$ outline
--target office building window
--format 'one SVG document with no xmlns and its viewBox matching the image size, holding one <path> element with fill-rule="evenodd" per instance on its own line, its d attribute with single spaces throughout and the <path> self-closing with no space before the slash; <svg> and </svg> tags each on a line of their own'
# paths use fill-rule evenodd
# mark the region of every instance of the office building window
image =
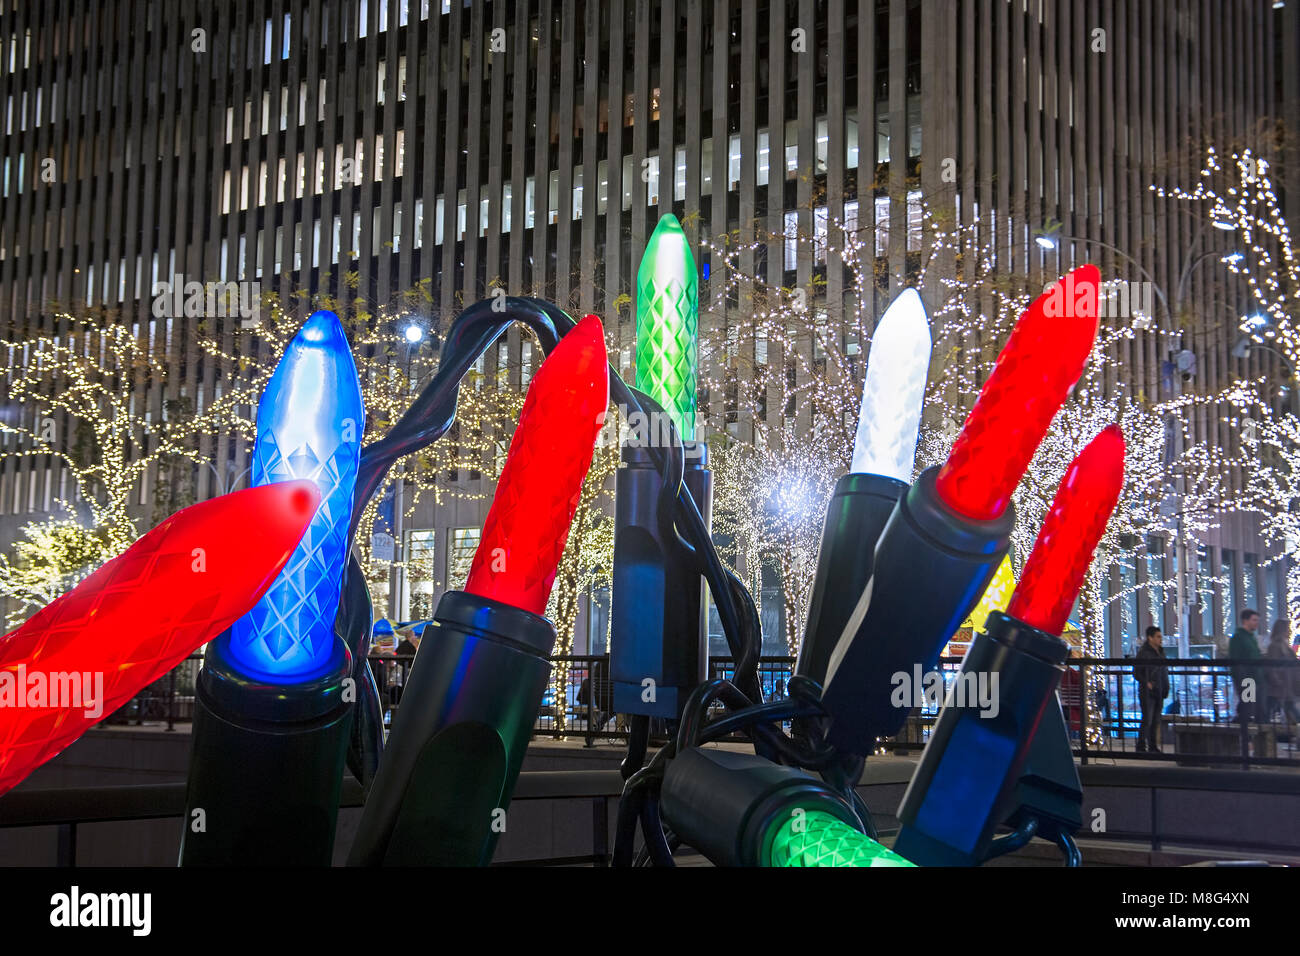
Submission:
<svg viewBox="0 0 1300 956">
<path fill-rule="evenodd" d="M 406 560 L 406 577 L 409 600 L 408 618 L 418 620 L 427 620 L 433 616 L 436 575 L 436 530 L 413 530 L 408 532 L 405 550 Z"/>
<path fill-rule="evenodd" d="M 1145 565 L 1146 590 L 1148 610 L 1151 624 L 1160 628 L 1162 632 L 1168 633 L 1165 618 L 1166 595 L 1165 588 L 1165 559 L 1163 554 L 1147 554 L 1144 559 Z"/>
<path fill-rule="evenodd" d="M 1211 566 L 1206 547 L 1198 547 L 1197 560 L 1197 577 L 1196 586 L 1199 615 L 1192 614 L 1192 629 L 1202 637 L 1211 637 L 1215 634 L 1214 609 L 1214 582 Z"/>
<path fill-rule="evenodd" d="M 463 588 L 468 578 L 468 574 L 481 537 L 481 531 L 479 527 L 451 529 L 448 555 L 447 586 L 448 590 L 459 590 Z"/>
<path fill-rule="evenodd" d="M 1253 554 L 1243 554 L 1242 561 L 1242 608 L 1251 608 L 1259 611 L 1263 610 L 1260 605 L 1260 593 L 1258 579 L 1258 564 L 1257 557 Z M 1270 627 L 1274 618 L 1270 615 L 1265 624 Z"/>
<path fill-rule="evenodd" d="M 1222 619 L 1220 633 L 1230 635 L 1236 628 L 1236 609 L 1238 605 L 1238 588 L 1235 570 L 1235 554 L 1232 550 L 1221 549 L 1219 583 L 1221 598 Z"/>
</svg>

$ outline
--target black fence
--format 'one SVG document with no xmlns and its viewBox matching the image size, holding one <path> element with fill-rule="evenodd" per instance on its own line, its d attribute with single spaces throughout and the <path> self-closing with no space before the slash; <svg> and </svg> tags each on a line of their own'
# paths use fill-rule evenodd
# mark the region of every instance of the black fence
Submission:
<svg viewBox="0 0 1300 956">
<path fill-rule="evenodd" d="M 150 726 L 165 725 L 166 731 L 174 731 L 177 723 L 188 723 L 193 720 L 196 679 L 202 663 L 202 655 L 194 654 L 184 659 L 176 667 L 146 687 L 120 708 L 104 719 L 105 724 L 123 726 Z"/>
<path fill-rule="evenodd" d="M 1164 665 L 1171 693 L 1159 703 L 1159 715 L 1147 715 L 1156 728 L 1158 750 L 1142 748 L 1143 709 L 1133 671 L 1134 659 L 1073 659 L 1069 661 L 1058 694 L 1079 761 L 1134 759 L 1175 761 L 1183 765 L 1300 766 L 1300 751 L 1296 742 L 1300 665 L 1266 659 L 1249 662 L 1257 699 L 1243 707 L 1234 682 L 1232 661 L 1220 659 L 1168 659 Z M 620 743 L 628 734 L 624 716 L 614 714 L 608 656 L 566 656 L 552 659 L 560 679 L 547 688 L 534 725 L 537 737 L 580 737 L 591 746 L 599 742 Z M 106 724 L 162 726 L 169 730 L 192 719 L 194 687 L 201 656 L 189 657 L 109 717 Z M 368 659 L 380 691 L 387 726 L 397 710 L 414 657 L 373 654 Z M 910 714 L 900 734 L 880 742 L 881 750 L 907 754 L 924 747 L 940 708 L 931 699 Z M 759 678 L 766 701 L 782 697 L 794 668 L 794 657 L 764 657 L 759 662 Z M 961 658 L 943 658 L 938 667 L 944 698 L 961 666 Z M 735 674 L 732 658 L 712 658 L 710 677 L 727 679 Z"/>
</svg>

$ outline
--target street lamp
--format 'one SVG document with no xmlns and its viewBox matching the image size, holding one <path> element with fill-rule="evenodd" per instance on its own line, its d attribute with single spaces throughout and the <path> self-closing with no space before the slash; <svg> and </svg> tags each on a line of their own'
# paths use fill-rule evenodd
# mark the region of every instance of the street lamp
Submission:
<svg viewBox="0 0 1300 956">
<path fill-rule="evenodd" d="M 396 470 L 393 504 L 393 549 L 389 575 L 388 616 L 395 621 L 405 618 L 402 606 L 403 593 L 407 584 L 404 566 L 406 556 L 403 544 L 404 527 L 404 479 L 406 465 L 404 460 Z M 405 381 L 409 392 L 415 392 L 417 383 L 413 371 L 413 364 L 416 353 L 427 337 L 425 326 L 416 315 L 408 315 L 397 320 L 406 346 Z"/>
<path fill-rule="evenodd" d="M 1095 245 L 1108 250 L 1135 268 L 1150 286 L 1165 312 L 1168 329 L 1181 337 L 1182 332 L 1178 322 L 1188 281 L 1196 267 L 1211 258 L 1217 257 L 1224 262 L 1242 256 L 1238 250 L 1226 255 L 1217 250 L 1206 250 L 1189 258 L 1179 273 L 1172 303 L 1162 287 L 1145 267 L 1130 254 L 1110 243 L 1099 239 L 1062 234 L 1062 223 L 1049 219 L 1035 234 L 1035 241 L 1043 250 L 1058 250 L 1061 240 Z M 1189 608 L 1182 569 L 1187 566 L 1188 550 L 1180 517 L 1176 532 L 1175 557 L 1180 569 L 1177 584 L 1177 612 L 1179 624 L 1178 647 L 1179 656 L 1186 656 L 1189 651 Z M 1199 227 L 1192 237 L 1187 250 L 1192 251 L 1205 235 L 1207 225 L 1223 231 L 1234 231 L 1237 227 L 1236 221 L 1226 219 L 1213 219 Z M 1176 350 L 1178 366 L 1194 363 L 1194 354 L 1180 347 Z M 1180 468 L 1177 474 L 1177 494 L 1180 501 L 1185 497 L 1184 477 Z M 1175 394 L 1181 394 L 1181 377 L 1175 374 L 1172 378 Z M 1181 452 L 1182 431 L 1178 428 L 1175 432 L 1176 452 Z"/>
</svg>

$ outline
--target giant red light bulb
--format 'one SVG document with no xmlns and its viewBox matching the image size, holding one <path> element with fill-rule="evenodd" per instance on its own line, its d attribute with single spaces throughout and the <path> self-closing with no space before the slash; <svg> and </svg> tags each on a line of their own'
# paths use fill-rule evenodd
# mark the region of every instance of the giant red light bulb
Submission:
<svg viewBox="0 0 1300 956">
<path fill-rule="evenodd" d="M 542 364 L 531 382 L 464 591 L 540 614 L 545 609 L 607 406 L 609 388 L 607 355 L 601 321 L 589 314 L 565 335 Z"/>
<path fill-rule="evenodd" d="M 1123 484 L 1125 444 L 1120 426 L 1113 424 L 1103 429 L 1071 462 L 1053 500 L 1007 610 L 1008 615 L 1052 635 L 1060 635 L 1083 582 L 1084 575 L 1115 506 Z"/>
<path fill-rule="evenodd" d="M 58 754 L 83 733 L 245 614 L 271 585 L 299 543 L 319 504 L 319 492 L 312 481 L 291 481 L 247 489 L 196 504 L 169 517 L 125 551 L 0 640 L 0 794 L 16 785 L 38 766 Z"/>
<path fill-rule="evenodd" d="M 1086 264 L 1067 274 L 1033 302 L 1016 324 L 935 482 L 941 500 L 959 513 L 975 520 L 990 520 L 1002 514 L 1052 420 L 1078 378 L 1090 354 L 1097 331 L 1099 270 Z"/>
</svg>

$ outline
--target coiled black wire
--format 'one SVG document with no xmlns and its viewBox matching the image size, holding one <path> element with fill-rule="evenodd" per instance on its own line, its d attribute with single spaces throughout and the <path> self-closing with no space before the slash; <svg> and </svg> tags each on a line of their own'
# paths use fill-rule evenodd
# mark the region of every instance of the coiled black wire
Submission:
<svg viewBox="0 0 1300 956">
<path fill-rule="evenodd" d="M 672 865 L 672 842 L 665 835 L 658 811 L 658 791 L 664 768 L 681 740 L 706 741 L 747 730 L 757 753 L 775 761 L 811 769 L 833 767 L 839 757 L 816 741 L 792 741 L 780 728 L 780 720 L 817 714 L 818 686 L 795 695 L 798 679 L 791 679 L 791 702 L 763 703 L 757 669 L 763 640 L 755 603 L 739 577 L 721 561 L 697 504 L 684 484 L 684 448 L 672 422 L 653 399 L 627 384 L 611 366 L 609 377 L 612 401 L 644 420 L 668 421 L 671 440 L 663 447 L 650 443 L 648 451 L 664 482 L 660 506 L 661 530 L 681 561 L 705 578 L 736 666 L 734 681 L 710 682 L 694 707 L 688 704 L 689 725 L 643 768 L 649 737 L 649 718 L 634 717 L 622 774 L 627 781 L 619 809 L 614 865 L 630 865 L 636 825 L 643 827 L 649 859 L 657 865 Z M 448 329 L 438 370 L 401 418 L 383 437 L 362 449 L 349 535 L 354 536 L 366 506 L 398 459 L 422 449 L 443 436 L 454 422 L 461 381 L 470 368 L 515 321 L 532 330 L 547 355 L 576 324 L 566 312 L 548 301 L 529 297 L 481 300 L 465 309 Z M 361 649 L 368 638 L 372 609 L 361 582 L 361 566 L 353 555 L 346 571 L 348 601 L 342 601 L 336 627 L 354 651 L 354 672 L 360 690 L 350 763 L 364 785 L 372 777 L 382 739 L 382 716 L 377 690 Z M 702 723 L 711 700 L 722 702 L 727 715 L 711 724 Z"/>
</svg>

